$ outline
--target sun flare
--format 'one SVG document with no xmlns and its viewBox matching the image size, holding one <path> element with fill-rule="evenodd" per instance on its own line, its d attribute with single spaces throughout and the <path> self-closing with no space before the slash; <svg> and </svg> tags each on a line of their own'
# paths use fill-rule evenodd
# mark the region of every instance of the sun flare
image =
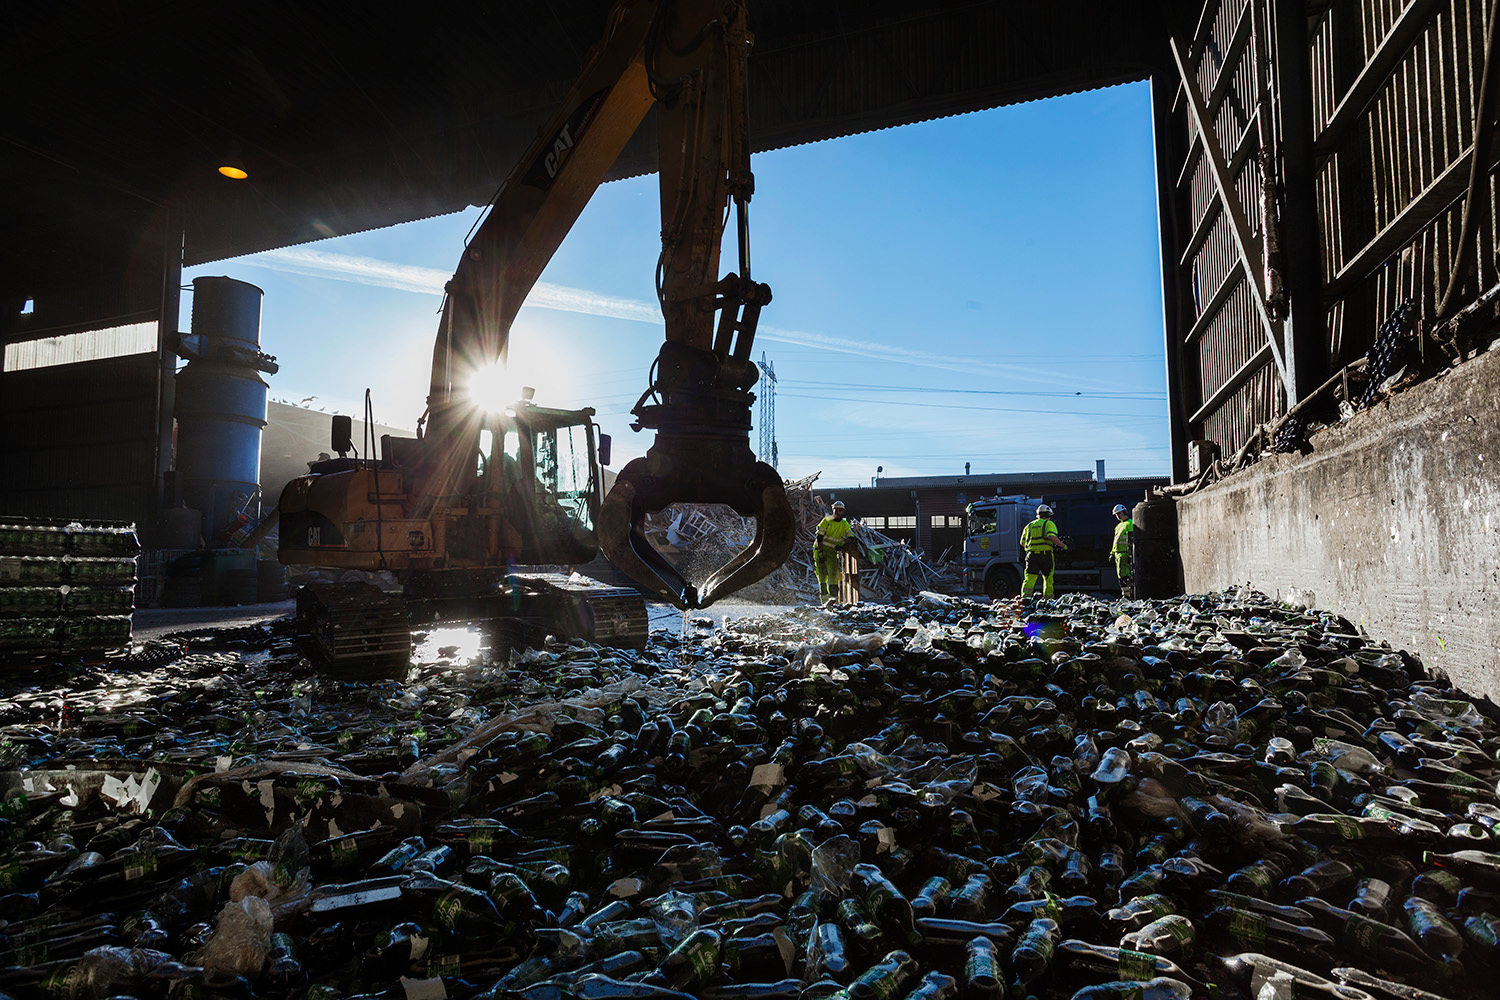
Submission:
<svg viewBox="0 0 1500 1000">
<path fill-rule="evenodd" d="M 535 402 L 546 407 L 570 405 L 573 388 L 568 366 L 546 345 L 532 338 L 513 338 L 506 360 L 477 369 L 469 381 L 468 392 L 474 403 L 487 412 L 500 412 L 516 403 L 523 395 L 522 389 L 529 386 L 535 390 Z"/>
</svg>

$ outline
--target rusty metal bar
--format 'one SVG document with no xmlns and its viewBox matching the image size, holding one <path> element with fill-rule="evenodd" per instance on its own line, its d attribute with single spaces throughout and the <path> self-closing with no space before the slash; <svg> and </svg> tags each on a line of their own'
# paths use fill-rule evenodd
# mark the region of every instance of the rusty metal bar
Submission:
<svg viewBox="0 0 1500 1000">
<path fill-rule="evenodd" d="M 1277 341 L 1278 330 L 1267 309 L 1260 266 L 1250 255 L 1251 240 L 1249 225 L 1238 199 L 1210 122 L 1206 120 L 1203 99 L 1192 71 L 1192 65 L 1180 36 L 1174 33 L 1169 44 L 1186 94 L 1186 104 L 1191 125 L 1199 134 L 1223 208 L 1231 222 L 1231 234 L 1252 293 L 1251 297 L 1264 330 L 1268 345 L 1288 396 L 1288 404 L 1295 402 L 1294 393 Z"/>
<path fill-rule="evenodd" d="M 1264 366 L 1271 355 L 1272 345 L 1268 342 L 1261 347 L 1203 403 L 1197 411 L 1189 417 L 1189 423 L 1198 423 L 1214 412 L 1236 391 L 1247 382 Z"/>
<path fill-rule="evenodd" d="M 1373 273 L 1393 254 L 1434 221 L 1467 192 L 1469 166 L 1473 151 L 1472 145 L 1452 163 L 1403 209 L 1401 213 L 1387 225 L 1349 260 L 1325 286 L 1323 296 L 1324 303 L 1337 301 L 1347 295 L 1353 286 Z M 1492 143 L 1490 171 L 1497 166 Z"/>
<path fill-rule="evenodd" d="M 1402 12 L 1332 113 L 1329 121 L 1314 141 L 1313 152 L 1316 157 L 1325 158 L 1334 152 L 1345 135 L 1388 81 L 1402 59 L 1406 57 L 1419 34 L 1423 31 L 1437 7 L 1437 0 L 1414 0 Z"/>
</svg>

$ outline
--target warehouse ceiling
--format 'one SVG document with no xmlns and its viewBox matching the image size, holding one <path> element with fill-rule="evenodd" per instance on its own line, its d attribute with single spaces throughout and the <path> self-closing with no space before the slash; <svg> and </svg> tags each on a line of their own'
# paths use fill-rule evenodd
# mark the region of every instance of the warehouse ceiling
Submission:
<svg viewBox="0 0 1500 1000">
<path fill-rule="evenodd" d="M 187 265 L 404 222 L 485 203 L 569 84 L 602 29 L 609 4 L 598 0 L 415 4 L 267 1 L 241 6 L 188 2 L 85 3 L 22 5 L 9 13 L 9 48 L 0 66 L 6 113 L 0 128 L 0 293 L 12 299 L 87 287 L 124 288 L 128 272 L 159 272 L 164 236 L 181 223 Z M 1144 78 L 1162 32 L 1135 4 L 1072 0 L 1027 3 L 884 0 L 752 0 L 751 122 L 758 151 Z M 615 177 L 654 170 L 653 124 L 649 119 L 615 169 Z M 247 180 L 227 180 L 216 169 L 231 161 L 244 167 Z"/>
</svg>

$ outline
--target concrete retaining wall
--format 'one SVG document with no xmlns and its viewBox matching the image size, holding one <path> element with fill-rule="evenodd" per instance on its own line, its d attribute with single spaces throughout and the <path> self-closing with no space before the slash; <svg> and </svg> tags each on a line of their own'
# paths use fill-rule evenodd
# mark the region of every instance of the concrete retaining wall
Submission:
<svg viewBox="0 0 1500 1000">
<path fill-rule="evenodd" d="M 1500 351 L 1494 351 L 1312 436 L 1312 455 L 1272 455 L 1240 473 L 1182 500 L 1178 510 L 1185 586 L 1190 594 L 1244 584 L 1292 602 L 1337 612 L 1367 629 L 1372 637 L 1419 655 L 1429 669 L 1444 673 L 1469 694 L 1500 702 Z"/>
</svg>

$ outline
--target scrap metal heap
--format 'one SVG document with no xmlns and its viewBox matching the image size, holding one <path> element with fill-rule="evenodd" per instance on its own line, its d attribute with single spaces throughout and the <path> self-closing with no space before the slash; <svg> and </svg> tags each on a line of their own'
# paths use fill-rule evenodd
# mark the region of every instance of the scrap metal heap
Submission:
<svg viewBox="0 0 1500 1000">
<path fill-rule="evenodd" d="M 687 576 L 705 575 L 754 538 L 755 523 L 724 506 L 708 507 L 675 504 L 646 517 L 643 535 Z M 959 576 L 943 566 L 933 566 L 903 541 L 894 539 L 856 520 L 853 532 L 861 551 L 861 585 L 865 600 L 888 602 L 909 597 L 925 590 L 953 591 L 961 587 Z M 817 526 L 830 510 L 823 497 L 812 491 L 820 472 L 784 483 L 796 536 L 789 557 L 774 573 L 740 591 L 743 599 L 773 603 L 812 602 L 818 598 L 819 588 L 811 560 Z"/>
<path fill-rule="evenodd" d="M 655 637 L 643 652 L 556 641 L 534 650 L 463 650 L 464 629 L 429 634 L 403 679 L 353 685 L 318 674 L 297 653 L 287 625 L 189 632 L 140 647 L 124 666 L 5 676 L 0 991 L 19 997 L 483 996 L 487 998 L 886 997 L 1024 997 L 1254 997 L 1329 994 L 1348 1000 L 1477 996 L 1500 954 L 1500 801 L 1494 764 L 1500 731 L 1471 701 L 1343 620 L 1236 591 L 1161 602 L 1107 602 L 1073 594 L 1030 610 L 928 594 L 895 605 L 795 610 Z"/>
</svg>

